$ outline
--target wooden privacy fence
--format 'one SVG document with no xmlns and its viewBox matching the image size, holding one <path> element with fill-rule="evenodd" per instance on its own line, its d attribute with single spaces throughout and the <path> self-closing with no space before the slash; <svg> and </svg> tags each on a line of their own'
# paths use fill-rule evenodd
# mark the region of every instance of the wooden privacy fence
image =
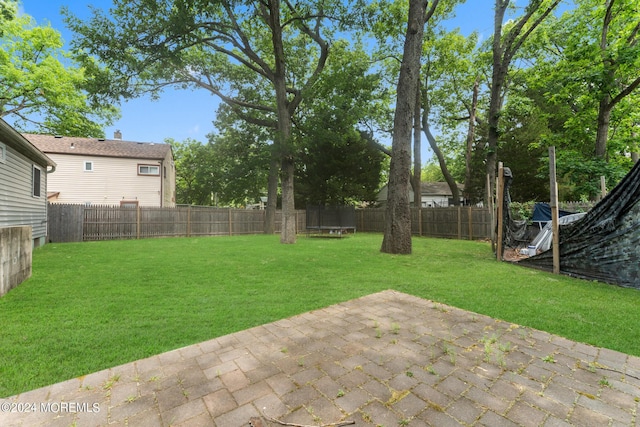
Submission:
<svg viewBox="0 0 640 427">
<path fill-rule="evenodd" d="M 151 207 L 131 207 L 60 204 L 48 204 L 48 241 L 53 242 L 69 242 L 160 237 L 239 235 L 264 233 L 265 210 L 254 210 L 191 206 L 169 208 Z M 422 236 L 462 239 L 485 239 L 491 236 L 491 216 L 488 208 L 454 207 L 451 208 L 438 208 L 412 209 L 412 225 L 414 234 Z M 364 232 L 384 232 L 385 209 L 358 209 L 356 213 L 356 230 Z M 306 231 L 306 218 L 305 211 L 299 209 L 296 213 L 297 232 Z M 276 212 L 276 232 L 280 232 L 281 222 L 281 211 Z"/>
<path fill-rule="evenodd" d="M 68 242 L 125 239 L 135 239 L 155 237 L 203 236 L 259 234 L 264 232 L 265 210 L 251 210 L 193 206 L 168 208 L 152 207 L 126 207 L 93 205 L 89 206 L 68 204 L 49 204 L 48 217 L 48 241 L 53 242 Z M 297 230 L 305 230 L 305 218 L 304 211 L 296 211 Z M 279 210 L 276 214 L 276 231 L 280 232 L 281 214 Z"/>
<path fill-rule="evenodd" d="M 412 224 L 412 234 L 420 236 L 456 239 L 477 240 L 490 239 L 492 230 L 491 209 L 480 207 L 459 207 L 415 208 L 411 208 Z M 386 209 L 378 208 L 374 209 L 361 209 L 356 211 L 356 226 L 358 231 L 367 232 L 384 232 Z"/>
</svg>

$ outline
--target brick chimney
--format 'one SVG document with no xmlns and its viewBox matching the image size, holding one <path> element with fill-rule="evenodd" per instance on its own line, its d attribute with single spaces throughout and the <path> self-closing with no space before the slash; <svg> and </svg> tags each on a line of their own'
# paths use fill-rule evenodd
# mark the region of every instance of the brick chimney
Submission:
<svg viewBox="0 0 640 427">
<path fill-rule="evenodd" d="M 114 139 L 117 140 L 122 140 L 122 134 L 120 130 L 116 130 L 114 133 Z"/>
</svg>

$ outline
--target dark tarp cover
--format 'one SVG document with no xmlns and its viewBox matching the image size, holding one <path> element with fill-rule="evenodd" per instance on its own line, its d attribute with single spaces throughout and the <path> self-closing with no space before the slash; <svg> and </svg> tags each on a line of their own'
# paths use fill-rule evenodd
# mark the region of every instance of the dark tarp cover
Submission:
<svg viewBox="0 0 640 427">
<path fill-rule="evenodd" d="M 590 279 L 640 289 L 640 162 L 638 162 L 616 187 L 580 220 L 560 227 L 559 233 L 560 255 L 560 269 L 562 273 L 586 279 Z M 553 271 L 553 255 L 551 249 L 538 255 L 521 260 L 519 264 Z"/>
<path fill-rule="evenodd" d="M 501 258 L 504 254 L 504 249 L 507 247 L 514 248 L 526 246 L 528 241 L 526 221 L 520 221 L 512 219 L 511 211 L 509 207 L 511 203 L 510 190 L 509 190 L 514 178 L 511 169 L 505 166 L 503 170 L 504 182 L 503 209 L 503 241 Z"/>
<path fill-rule="evenodd" d="M 308 205 L 306 209 L 306 229 L 322 229 L 339 228 L 343 227 L 348 228 L 355 228 L 356 224 L 355 215 L 355 207 L 351 205 L 337 206 L 328 206 L 320 205 L 314 206 Z"/>
<path fill-rule="evenodd" d="M 532 222 L 546 222 L 551 221 L 551 208 L 549 204 L 541 202 L 539 203 L 535 203 L 533 213 Z M 575 213 L 563 210 L 559 210 L 559 218 L 568 215 Z"/>
</svg>

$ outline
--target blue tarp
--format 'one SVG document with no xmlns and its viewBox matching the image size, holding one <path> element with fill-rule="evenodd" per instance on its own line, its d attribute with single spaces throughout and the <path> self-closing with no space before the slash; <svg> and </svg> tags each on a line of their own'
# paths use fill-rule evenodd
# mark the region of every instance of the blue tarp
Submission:
<svg viewBox="0 0 640 427">
<path fill-rule="evenodd" d="M 534 206 L 532 222 L 546 222 L 551 221 L 551 206 L 547 203 L 536 203 Z M 559 210 L 559 218 L 564 216 L 573 214 L 574 212 L 565 211 L 563 210 Z"/>
</svg>

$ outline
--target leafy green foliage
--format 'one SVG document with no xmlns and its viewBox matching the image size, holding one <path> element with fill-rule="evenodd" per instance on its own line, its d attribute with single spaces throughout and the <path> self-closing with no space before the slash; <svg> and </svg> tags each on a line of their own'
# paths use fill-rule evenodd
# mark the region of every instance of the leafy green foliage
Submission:
<svg viewBox="0 0 640 427">
<path fill-rule="evenodd" d="M 318 129 L 309 139 L 309 148 L 302 153 L 299 164 L 301 165 L 297 173 L 297 184 L 296 191 L 298 199 L 295 204 L 304 208 L 307 204 L 334 205 L 350 204 L 362 202 L 374 203 L 380 184 L 381 171 L 385 155 L 372 145 L 370 135 L 354 130 L 338 132 L 334 129 L 329 129 L 325 131 Z"/>
<path fill-rule="evenodd" d="M 295 134 L 299 150 L 296 177 L 296 205 L 303 207 L 307 204 L 338 204 L 373 201 L 380 186 L 384 154 L 377 148 L 377 144 L 370 133 L 359 130 L 370 121 L 382 120 L 379 112 L 387 110 L 386 98 L 382 93 L 380 74 L 369 72 L 369 57 L 358 44 L 350 48 L 345 41 L 339 41 L 332 46 L 333 54 L 329 59 L 323 74 L 314 87 L 314 102 L 303 104 L 295 122 Z"/>
<path fill-rule="evenodd" d="M 208 135 L 209 142 L 208 149 L 212 157 L 211 164 L 211 175 L 218 202 L 224 205 L 237 206 L 244 206 L 257 203 L 260 197 L 267 195 L 267 184 L 270 160 L 272 156 L 273 145 L 268 142 L 273 141 L 273 130 L 251 124 L 239 119 L 229 108 L 223 105 L 219 110 L 215 124 L 219 133 Z"/>
<path fill-rule="evenodd" d="M 607 162 L 603 159 L 595 157 L 583 157 L 578 153 L 567 150 L 563 150 L 558 156 L 557 160 L 559 192 L 562 194 L 561 200 L 568 200 L 581 201 L 596 200 L 601 194 L 600 181 L 600 177 L 604 176 L 609 189 L 613 188 L 624 176 L 631 168 L 631 161 L 625 157 L 622 162 Z"/>
<path fill-rule="evenodd" d="M 267 176 L 272 147 L 264 141 L 270 140 L 264 137 L 265 129 L 250 125 L 242 121 L 228 121 L 231 114 L 227 108 L 223 108 L 224 112 L 218 116 L 217 126 L 220 133 L 208 135 L 209 142 L 204 144 L 191 140 L 180 142 L 169 140 L 173 148 L 176 167 L 176 196 L 178 204 L 229 206 L 243 206 L 256 203 L 260 197 L 266 195 Z M 227 121 L 221 120 L 220 117 L 226 117 Z"/>
<path fill-rule="evenodd" d="M 596 146 L 602 126 L 598 125 L 604 103 L 612 107 L 611 102 L 633 84 L 637 74 L 629 73 L 629 67 L 637 69 L 640 59 L 640 49 L 628 45 L 633 26 L 638 24 L 637 16 L 630 12 L 634 3 L 626 0 L 616 1 L 603 50 L 602 30 L 604 23 L 605 4 L 589 0 L 580 0 L 560 17 L 550 16 L 529 39 L 521 51 L 519 67 L 510 74 L 509 92 L 500 121 L 501 143 L 499 149 L 500 159 L 514 171 L 513 195 L 515 200 L 548 200 L 547 187 L 548 174 L 547 147 L 554 144 L 558 152 L 557 167 L 560 198 L 566 200 L 592 200 L 600 196 L 600 176 L 605 176 L 609 188 L 613 187 L 630 168 L 629 152 L 638 151 L 637 130 L 639 116 L 637 91 L 620 98 L 610 112 L 605 157 L 598 158 Z"/>
<path fill-rule="evenodd" d="M 111 124 L 120 114 L 116 108 L 108 104 L 92 104 L 89 100 L 87 94 L 88 81 L 84 69 L 77 64 L 72 55 L 62 50 L 63 43 L 59 32 L 48 26 L 38 26 L 30 16 L 23 14 L 3 23 L 3 32 L 0 40 L 0 117 L 12 118 L 16 127 L 22 130 L 82 137 L 104 137 L 103 126 Z"/>
<path fill-rule="evenodd" d="M 277 125 L 275 92 L 276 58 L 273 42 L 272 19 L 278 18 L 281 22 L 283 58 L 291 114 L 301 101 L 300 96 L 308 96 L 312 93 L 304 90 L 315 82 L 318 62 L 322 54 L 319 39 L 331 39 L 336 27 L 330 24 L 332 17 L 339 17 L 347 5 L 340 2 L 304 3 L 289 7 L 283 3 L 258 4 L 239 1 L 215 2 L 201 0 L 173 1 L 150 0 L 142 3 L 116 0 L 109 14 L 94 8 L 92 18 L 84 22 L 65 10 L 67 24 L 79 36 L 73 40 L 74 47 L 87 58 L 96 57 L 109 68 L 100 71 L 93 90 L 95 95 L 116 99 L 136 97 L 146 93 L 158 97 L 166 86 L 205 90 L 217 96 L 231 107 L 242 119 L 258 125 L 275 129 Z M 270 15 L 269 6 L 275 7 L 280 16 Z"/>
<path fill-rule="evenodd" d="M 508 102 L 503 109 L 501 117 L 501 140 L 499 146 L 500 160 L 511 169 L 514 178 L 510 190 L 511 200 L 522 202 L 531 200 L 546 201 L 549 197 L 549 189 L 547 147 L 539 143 L 548 128 L 546 118 L 528 97 L 520 95 L 516 83 L 518 78 L 514 78 Z"/>
<path fill-rule="evenodd" d="M 10 0 L 0 0 L 0 37 L 4 34 L 5 23 L 14 19 L 17 11 L 17 2 Z"/>
<path fill-rule="evenodd" d="M 164 142 L 171 144 L 173 151 L 176 170 L 176 204 L 206 205 L 211 205 L 215 204 L 216 190 L 215 186 L 214 173 L 216 170 L 216 165 L 210 146 L 204 145 L 198 141 L 188 139 L 181 142 L 172 139 L 168 139 Z"/>
</svg>

